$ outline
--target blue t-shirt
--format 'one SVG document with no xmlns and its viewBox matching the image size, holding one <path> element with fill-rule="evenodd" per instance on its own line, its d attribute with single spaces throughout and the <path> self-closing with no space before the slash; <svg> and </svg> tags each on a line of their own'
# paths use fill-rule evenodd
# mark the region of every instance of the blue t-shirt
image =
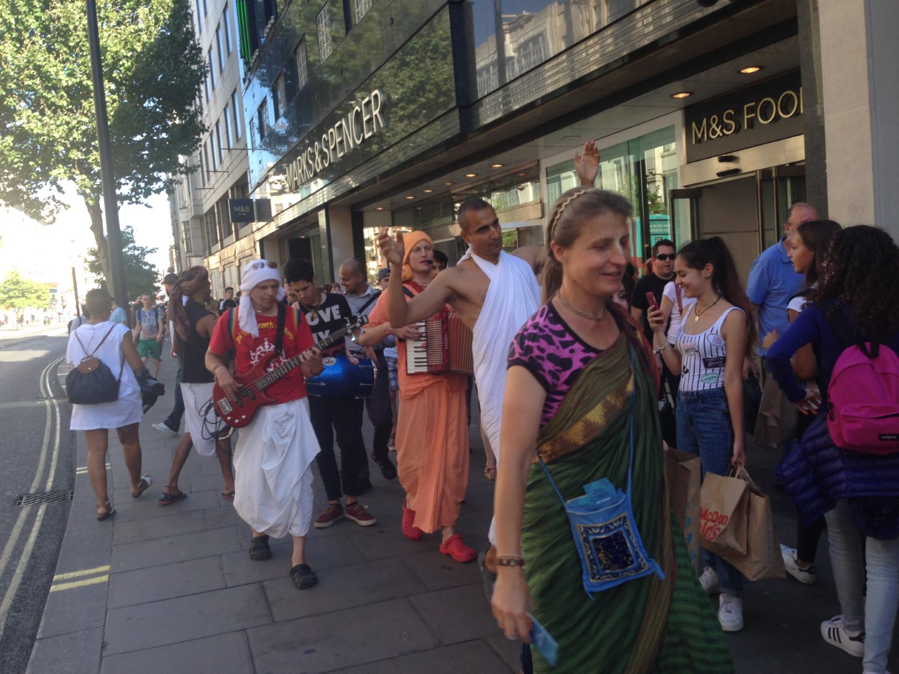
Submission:
<svg viewBox="0 0 899 674">
<path fill-rule="evenodd" d="M 110 320 L 115 323 L 119 323 L 123 324 L 127 326 L 129 321 L 128 320 L 128 316 L 124 309 L 116 305 L 111 313 Z"/>
<path fill-rule="evenodd" d="M 790 299 L 797 293 L 804 277 L 793 269 L 793 265 L 781 240 L 763 252 L 754 262 L 751 268 L 747 288 L 747 294 L 750 302 L 759 306 L 759 317 L 760 327 L 758 351 L 764 356 L 765 350 L 761 345 L 765 335 L 776 329 L 780 336 L 791 326 L 786 309 Z"/>
</svg>

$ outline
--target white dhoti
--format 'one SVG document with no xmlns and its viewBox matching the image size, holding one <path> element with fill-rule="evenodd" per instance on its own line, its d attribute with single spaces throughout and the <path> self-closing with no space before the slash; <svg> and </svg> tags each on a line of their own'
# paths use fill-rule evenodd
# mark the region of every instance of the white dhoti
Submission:
<svg viewBox="0 0 899 674">
<path fill-rule="evenodd" d="M 190 434 L 193 447 L 202 456 L 209 458 L 216 457 L 216 440 L 211 434 L 216 430 L 212 427 L 204 428 L 204 421 L 201 411 L 212 400 L 214 382 L 207 383 L 181 383 L 180 385 L 185 411 L 185 424 L 186 432 Z M 221 423 L 214 414 L 213 421 Z"/>
<path fill-rule="evenodd" d="M 310 419 L 308 401 L 302 399 L 259 408 L 253 421 L 242 430 L 234 452 L 235 480 L 235 497 L 234 506 L 240 517 L 256 531 L 277 538 L 287 535 L 304 536 L 308 531 L 313 517 L 313 477 L 311 463 L 320 450 Z"/>
<path fill-rule="evenodd" d="M 481 425 L 486 434 L 498 465 L 500 458 L 500 433 L 509 348 L 516 333 L 537 310 L 540 305 L 540 289 L 531 266 L 523 260 L 502 251 L 498 261 L 494 264 L 479 257 L 469 251 L 468 255 L 488 277 L 490 281 L 486 297 L 473 331 L 474 373 L 477 385 Z M 489 535 L 490 542 L 495 544 L 494 524 L 492 520 Z"/>
</svg>

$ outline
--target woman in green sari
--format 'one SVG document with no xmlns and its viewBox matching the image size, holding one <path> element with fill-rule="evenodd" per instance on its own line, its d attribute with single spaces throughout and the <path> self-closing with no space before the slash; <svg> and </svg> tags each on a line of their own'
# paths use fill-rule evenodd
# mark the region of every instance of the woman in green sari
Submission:
<svg viewBox="0 0 899 674">
<path fill-rule="evenodd" d="M 495 505 L 499 573 L 492 598 L 493 613 L 508 638 L 529 642 L 530 612 L 559 644 L 558 661 L 554 668 L 534 649 L 533 658 L 535 672 L 626 674 L 650 672 L 719 674 L 733 671 L 729 651 L 714 612 L 690 564 L 684 538 L 670 511 L 665 476 L 663 445 L 656 404 L 657 370 L 643 334 L 610 299 L 618 290 L 628 260 L 630 203 L 614 193 L 579 187 L 562 195 L 551 213 L 547 230 L 548 261 L 543 274 L 545 304 L 517 334 L 510 351 Z M 634 522 L 648 557 L 656 562 L 665 576 L 643 575 L 589 596 L 584 588 L 581 560 L 563 504 L 535 455 L 535 448 L 566 502 L 584 495 L 584 486 L 606 478 L 621 491 L 627 487 L 629 465 L 632 475 L 631 496 Z M 600 561 L 614 567 L 615 560 L 601 552 Z M 631 418 L 634 414 L 633 457 L 631 462 Z"/>
</svg>

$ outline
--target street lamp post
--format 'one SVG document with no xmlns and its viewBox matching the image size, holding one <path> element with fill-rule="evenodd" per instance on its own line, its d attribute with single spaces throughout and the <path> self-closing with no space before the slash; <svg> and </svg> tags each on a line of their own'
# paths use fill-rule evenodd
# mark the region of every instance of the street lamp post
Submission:
<svg viewBox="0 0 899 674">
<path fill-rule="evenodd" d="M 124 267 L 113 161 L 111 152 L 98 29 L 96 6 L 96 0 L 86 0 L 88 35 L 91 63 L 93 91 L 98 134 L 102 192 L 103 196 L 107 239 L 107 249 L 111 278 L 110 280 L 116 304 L 124 308 L 128 305 L 127 290 L 124 277 Z"/>
</svg>

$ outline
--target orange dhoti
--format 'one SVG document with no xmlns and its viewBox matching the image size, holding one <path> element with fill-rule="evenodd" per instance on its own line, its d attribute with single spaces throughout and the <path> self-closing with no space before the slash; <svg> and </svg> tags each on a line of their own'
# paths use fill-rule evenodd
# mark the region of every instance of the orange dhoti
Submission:
<svg viewBox="0 0 899 674">
<path fill-rule="evenodd" d="M 467 377 L 445 373 L 445 375 L 417 375 L 413 377 L 429 379 L 429 383 L 407 398 L 401 387 L 396 442 L 399 480 L 407 494 L 406 507 L 415 512 L 414 525 L 425 532 L 430 533 L 455 524 L 466 492 L 469 472 L 469 445 L 466 397 Z"/>
</svg>

